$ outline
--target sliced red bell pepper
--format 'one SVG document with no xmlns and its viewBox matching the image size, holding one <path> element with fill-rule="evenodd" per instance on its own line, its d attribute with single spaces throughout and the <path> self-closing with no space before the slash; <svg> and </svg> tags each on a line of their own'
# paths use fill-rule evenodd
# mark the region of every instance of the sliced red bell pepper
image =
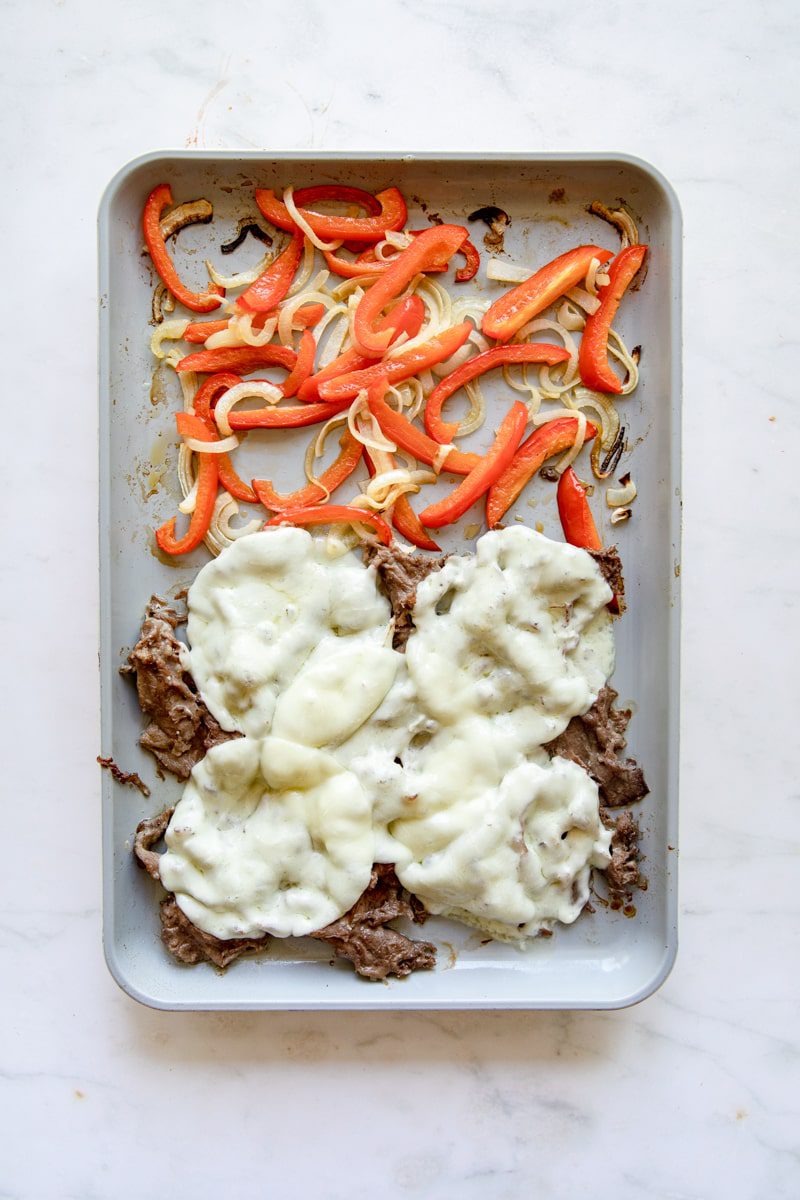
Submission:
<svg viewBox="0 0 800 1200">
<path fill-rule="evenodd" d="M 145 203 L 143 214 L 143 230 L 145 242 L 152 262 L 163 284 L 177 300 L 192 311 L 200 313 L 214 311 L 220 304 L 219 297 L 226 293 L 211 282 L 204 293 L 193 292 L 183 284 L 173 263 L 160 229 L 160 221 L 164 208 L 174 204 L 170 185 L 162 184 L 153 189 Z"/>
<path fill-rule="evenodd" d="M 458 434 L 459 422 L 444 422 L 441 417 L 442 406 L 447 399 L 465 384 L 495 367 L 510 363 L 544 363 L 551 365 L 569 359 L 569 353 L 563 348 L 551 344 L 529 343 L 505 347 L 494 347 L 476 356 L 454 370 L 437 385 L 429 397 L 424 412 L 425 427 L 429 435 L 441 443 L 448 443 Z"/>
<path fill-rule="evenodd" d="M 319 403 L 308 403 L 297 406 L 277 407 L 266 407 L 261 409 L 237 411 L 233 410 L 228 414 L 228 421 L 232 429 L 242 431 L 259 428 L 287 428 L 302 427 L 323 422 L 349 406 L 347 401 L 339 404 Z"/>
<path fill-rule="evenodd" d="M 315 191 L 317 200 L 342 198 L 340 196 L 318 195 L 319 189 L 302 189 L 293 196 L 301 214 L 313 231 L 322 239 L 342 239 L 360 242 L 376 242 L 382 239 L 387 231 L 403 229 L 407 215 L 407 210 L 404 198 L 396 187 L 391 187 L 376 194 L 374 198 L 381 206 L 379 215 L 358 218 L 328 214 L 316 213 L 303 207 L 303 203 L 309 203 L 308 192 Z M 295 224 L 287 208 L 275 195 L 271 189 L 257 189 L 255 195 L 256 202 L 263 215 L 273 224 L 279 228 L 289 231 L 295 231 Z"/>
<path fill-rule="evenodd" d="M 275 491 L 271 481 L 253 479 L 253 489 L 261 503 L 270 511 L 280 511 L 287 508 L 304 507 L 326 501 L 333 492 L 352 475 L 361 460 L 364 447 L 346 428 L 340 439 L 340 453 L 336 459 L 319 477 L 319 483 L 308 483 L 305 487 L 289 494 L 280 494 Z"/>
<path fill-rule="evenodd" d="M 213 375 L 204 381 L 195 395 L 193 402 L 194 412 L 209 425 L 209 429 L 216 437 L 216 427 L 213 416 L 213 408 L 214 404 L 221 394 L 242 382 L 241 377 L 229 372 Z"/>
<path fill-rule="evenodd" d="M 319 398 L 319 385 L 324 381 L 369 367 L 376 360 L 363 356 L 355 348 L 351 348 L 340 355 L 310 378 L 298 390 L 298 398 L 305 401 Z M 378 323 L 378 327 L 393 328 L 395 341 L 402 333 L 407 333 L 409 340 L 418 334 L 424 320 L 425 308 L 423 301 L 415 294 L 404 298 L 387 314 Z"/>
<path fill-rule="evenodd" d="M 296 206 L 301 209 L 308 205 L 320 202 L 331 201 L 358 205 L 366 210 L 370 215 L 379 216 L 383 210 L 383 204 L 370 191 L 346 185 L 314 185 L 295 190 L 293 194 Z"/>
<path fill-rule="evenodd" d="M 426 508 L 419 516 L 420 522 L 427 527 L 438 528 L 451 524 L 458 519 L 482 496 L 509 465 L 523 436 L 528 417 L 527 407 L 517 400 L 512 406 L 501 425 L 493 445 L 478 464 L 448 496 Z"/>
<path fill-rule="evenodd" d="M 482 321 L 482 330 L 486 336 L 507 342 L 528 321 L 546 308 L 585 277 L 593 257 L 603 263 L 612 257 L 612 253 L 594 245 L 577 247 L 558 257 L 543 267 L 528 279 L 504 294 L 490 306 Z"/>
<path fill-rule="evenodd" d="M 455 274 L 455 278 L 456 282 L 465 282 L 470 280 L 474 277 L 478 270 L 480 262 L 480 256 L 478 250 L 468 238 L 460 248 L 459 253 L 463 254 L 465 258 L 465 266 L 458 269 Z"/>
<path fill-rule="evenodd" d="M 214 437 L 218 436 L 212 410 L 215 400 L 224 392 L 242 382 L 241 377 L 228 373 L 213 376 L 206 380 L 197 391 L 193 402 L 194 412 L 206 425 L 209 431 Z M 235 470 L 228 454 L 217 455 L 219 480 L 220 484 L 236 499 L 244 502 L 255 503 L 257 498 L 252 488 L 244 482 Z"/>
<path fill-rule="evenodd" d="M 199 546 L 208 531 L 218 492 L 218 472 L 217 455 L 199 453 L 198 459 L 197 490 L 195 508 L 191 515 L 188 530 L 181 539 L 175 539 L 175 532 L 177 517 L 173 517 L 157 530 L 155 534 L 157 544 L 162 551 L 173 556 L 187 553 Z M 176 422 L 179 432 L 196 437 L 203 442 L 217 440 L 201 419 L 193 414 L 176 413 Z"/>
<path fill-rule="evenodd" d="M 574 443 L 578 418 L 560 418 L 538 427 L 520 447 L 510 464 L 489 490 L 486 507 L 488 528 L 493 528 L 519 496 L 525 486 L 550 456 L 567 451 Z M 587 421 L 585 438 L 588 442 L 596 436 L 596 427 Z"/>
<path fill-rule="evenodd" d="M 402 251 L 371 286 L 359 303 L 353 318 L 353 335 L 356 345 L 363 353 L 377 357 L 384 353 L 391 341 L 389 330 L 378 330 L 374 327 L 384 308 L 397 297 L 416 275 L 449 259 L 462 246 L 468 235 L 464 227 L 444 224 L 422 231 L 408 248 Z"/>
<path fill-rule="evenodd" d="M 602 550 L 602 544 L 588 504 L 585 489 L 570 466 L 562 475 L 559 481 L 557 492 L 557 501 L 560 520 L 566 541 L 575 546 L 589 550 Z"/>
<path fill-rule="evenodd" d="M 474 328 L 468 320 L 444 331 L 431 339 L 393 357 L 381 360 L 361 370 L 337 376 L 320 384 L 319 393 L 322 398 L 329 401 L 355 398 L 362 389 L 369 388 L 378 378 L 384 378 L 391 384 L 403 381 L 434 365 L 447 359 L 463 345 Z"/>
<path fill-rule="evenodd" d="M 608 359 L 608 335 L 622 297 L 643 263 L 647 250 L 646 245 L 632 245 L 621 251 L 608 269 L 609 283 L 599 290 L 600 306 L 586 321 L 579 350 L 579 367 L 581 378 L 586 386 L 600 392 L 621 394 L 622 384 L 610 366 Z"/>
<path fill-rule="evenodd" d="M 395 502 L 392 509 L 392 523 L 397 532 L 419 548 L 435 552 L 440 552 L 441 548 L 428 534 L 418 516 L 414 511 L 406 494 L 401 494 Z"/>
<path fill-rule="evenodd" d="M 284 396 L 288 398 L 296 395 L 299 388 L 312 374 L 316 352 L 316 342 L 312 333 L 306 329 L 302 335 L 295 365 L 283 385 Z"/>
<path fill-rule="evenodd" d="M 323 251 L 323 255 L 329 269 L 342 278 L 355 278 L 375 276 L 381 275 L 386 269 L 390 265 L 388 261 L 382 262 L 376 259 L 373 252 L 373 258 L 362 261 L 361 257 L 355 260 L 345 260 L 332 251 Z"/>
<path fill-rule="evenodd" d="M 269 345 L 261 347 L 223 347 L 216 349 L 199 351 L 186 356 L 177 363 L 176 370 L 182 372 L 213 373 L 231 371 L 244 375 L 264 367 L 279 365 L 291 371 L 296 363 L 297 355 L 292 348 L 275 345 Z"/>
<path fill-rule="evenodd" d="M 267 312 L 274 308 L 287 294 L 297 271 L 304 248 L 304 236 L 301 230 L 296 230 L 287 246 L 275 260 L 237 300 L 237 307 L 240 311 Z"/>
<path fill-rule="evenodd" d="M 196 344 L 202 344 L 213 334 L 223 331 L 228 328 L 228 320 L 194 322 L 188 325 L 183 335 L 183 340 Z M 293 318 L 293 324 L 298 327 L 307 328 L 313 328 L 319 321 L 325 313 L 325 306 L 320 303 L 309 303 L 298 308 L 295 312 Z M 276 311 L 257 314 L 252 323 L 253 330 L 257 332 L 263 329 L 268 319 L 279 316 Z"/>
<path fill-rule="evenodd" d="M 404 415 L 393 410 L 383 399 L 387 386 L 385 378 L 381 377 L 368 390 L 368 406 L 386 437 L 421 461 L 431 465 L 440 459 L 442 447 L 410 422 Z M 453 448 L 448 454 L 440 470 L 467 476 L 480 462 L 480 456 L 472 453 L 464 453 Z"/>
<path fill-rule="evenodd" d="M 285 524 L 301 525 L 341 523 L 361 523 L 369 525 L 374 529 L 380 541 L 389 546 L 392 540 L 391 529 L 383 519 L 375 513 L 354 507 L 334 505 L 321 505 L 309 507 L 286 509 L 267 521 L 264 528 Z"/>
</svg>

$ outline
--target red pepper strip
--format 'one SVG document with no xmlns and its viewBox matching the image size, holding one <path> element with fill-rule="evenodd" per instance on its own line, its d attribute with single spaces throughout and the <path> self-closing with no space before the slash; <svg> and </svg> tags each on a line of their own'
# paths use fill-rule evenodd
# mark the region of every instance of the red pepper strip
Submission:
<svg viewBox="0 0 800 1200">
<path fill-rule="evenodd" d="M 363 353 L 377 357 L 384 353 L 391 341 L 389 330 L 376 330 L 375 325 L 383 309 L 402 292 L 409 282 L 419 273 L 450 259 L 467 238 L 467 232 L 462 226 L 442 225 L 431 227 L 415 237 L 411 245 L 400 253 L 369 289 L 359 303 L 353 318 L 353 334 L 356 345 Z"/>
<path fill-rule="evenodd" d="M 237 300 L 237 308 L 241 311 L 268 312 L 286 296 L 299 265 L 304 245 L 304 236 L 301 230 L 295 230 L 289 243 L 279 256 L 271 264 Z"/>
<path fill-rule="evenodd" d="M 473 326 L 468 320 L 394 357 L 381 360 L 361 370 L 347 373 L 326 381 L 319 385 L 319 393 L 322 398 L 329 401 L 355 398 L 361 389 L 368 388 L 380 377 L 392 384 L 407 379 L 432 366 L 447 359 L 461 347 L 473 331 Z"/>
<path fill-rule="evenodd" d="M 562 475 L 559 481 L 557 492 L 557 501 L 560 520 L 566 541 L 575 546 L 589 550 L 602 550 L 602 544 L 587 501 L 585 489 L 576 476 L 574 471 L 570 466 Z"/>
<path fill-rule="evenodd" d="M 303 189 L 295 194 L 295 201 L 301 214 L 313 231 L 322 239 L 342 239 L 366 242 L 376 242 L 382 239 L 388 230 L 401 230 L 407 218 L 407 210 L 404 198 L 395 186 L 376 194 L 374 198 L 381 206 L 380 214 L 362 218 L 316 213 L 303 207 L 300 201 L 308 202 L 307 195 L 312 189 Z M 256 202 L 261 212 L 271 223 L 284 230 L 294 231 L 296 227 L 293 219 L 283 203 L 279 201 L 271 189 L 257 189 L 255 193 Z M 317 195 L 317 199 L 336 198 L 331 196 L 325 197 Z"/>
<path fill-rule="evenodd" d="M 464 267 L 458 269 L 455 274 L 455 280 L 458 282 L 465 282 L 470 280 L 474 277 L 478 270 L 480 262 L 480 256 L 478 250 L 468 238 L 460 248 L 459 253 L 463 254 L 466 261 Z"/>
<path fill-rule="evenodd" d="M 154 266 L 163 284 L 175 298 L 190 310 L 201 313 L 209 312 L 217 308 L 220 302 L 218 297 L 226 293 L 211 282 L 204 294 L 192 292 L 182 282 L 173 263 L 160 230 L 160 220 L 164 208 L 174 204 L 170 185 L 162 184 L 153 189 L 146 201 L 143 214 L 143 230 L 145 242 Z"/>
<path fill-rule="evenodd" d="M 312 333 L 306 330 L 302 335 L 295 365 L 283 385 L 282 389 L 285 397 L 291 397 L 296 395 L 299 388 L 311 375 L 313 371 L 316 352 L 316 342 Z"/>
<path fill-rule="evenodd" d="M 227 417 L 232 430 L 244 431 L 256 428 L 283 428 L 302 427 L 321 422 L 337 414 L 350 405 L 348 401 L 337 403 L 310 403 L 297 406 L 277 407 L 268 407 L 253 410 L 231 411 Z"/>
<path fill-rule="evenodd" d="M 370 525 L 384 544 L 389 545 L 392 540 L 391 529 L 381 517 L 374 513 L 354 507 L 334 505 L 320 505 L 311 507 L 286 509 L 267 521 L 265 527 L 287 524 L 305 525 L 312 524 L 351 523 L 355 522 Z"/>
<path fill-rule="evenodd" d="M 196 415 L 209 424 L 209 429 L 216 435 L 216 428 L 213 417 L 213 406 L 215 402 L 222 393 L 242 382 L 241 377 L 232 373 L 221 373 L 212 376 L 204 381 L 194 397 L 193 406 Z"/>
<path fill-rule="evenodd" d="M 592 259 L 596 258 L 602 263 L 612 257 L 611 252 L 593 245 L 578 247 L 562 255 L 543 267 L 528 279 L 503 295 L 490 306 L 482 321 L 482 330 L 486 336 L 502 341 L 507 341 L 528 321 L 546 308 L 563 294 L 582 280 L 588 271 Z"/>
<path fill-rule="evenodd" d="M 281 495 L 275 491 L 270 480 L 253 480 L 253 488 L 263 506 L 272 511 L 279 511 L 288 508 L 306 507 L 328 499 L 330 495 L 353 473 L 361 459 L 364 447 L 346 428 L 340 439 L 341 452 L 336 459 L 319 477 L 319 483 L 310 483 L 293 493 Z"/>
<path fill-rule="evenodd" d="M 487 523 L 490 529 L 495 526 L 518 497 L 527 483 L 549 457 L 568 450 L 574 443 L 578 418 L 561 418 L 541 426 L 521 445 L 510 465 L 489 490 L 487 501 Z M 586 442 L 596 437 L 596 428 L 588 421 L 586 427 Z"/>
<path fill-rule="evenodd" d="M 213 334 L 226 330 L 229 324 L 228 320 L 194 322 L 188 325 L 183 335 L 183 340 L 196 344 L 202 344 Z M 312 303 L 302 306 L 295 311 L 292 324 L 305 328 L 313 328 L 323 316 L 325 311 L 325 306 L 320 303 Z M 277 316 L 276 312 L 257 313 L 252 323 L 252 330 L 257 331 L 262 330 L 267 320 Z"/>
<path fill-rule="evenodd" d="M 407 494 L 401 494 L 394 503 L 392 513 L 392 522 L 396 530 L 409 541 L 418 547 L 429 551 L 440 552 L 441 548 L 428 534 L 424 528 L 420 519 L 414 511 L 409 501 Z"/>
<path fill-rule="evenodd" d="M 343 185 L 315 185 L 295 190 L 293 194 L 296 205 L 301 208 L 310 204 L 326 201 L 337 201 L 349 204 L 357 204 L 366 210 L 370 215 L 379 216 L 383 207 L 381 202 L 372 193 L 359 188 Z"/>
<path fill-rule="evenodd" d="M 217 430 L 212 411 L 213 403 L 225 391 L 242 382 L 241 378 L 233 373 L 215 375 L 204 381 L 195 396 L 193 404 L 195 414 L 204 422 L 211 433 L 216 437 Z M 235 498 L 244 502 L 255 503 L 257 498 L 253 490 L 241 478 L 233 467 L 229 454 L 217 455 L 219 480 L 220 484 Z"/>
<path fill-rule="evenodd" d="M 208 442 L 213 442 L 219 440 L 215 430 L 211 430 L 206 422 L 196 414 L 184 411 L 175 412 L 175 420 L 178 433 L 185 438 L 192 438 Z"/>
<path fill-rule="evenodd" d="M 325 381 L 347 373 L 357 371 L 370 366 L 375 360 L 361 355 L 354 347 L 340 355 L 305 382 L 298 390 L 298 398 L 305 401 L 319 398 L 319 385 Z M 404 332 L 411 339 L 418 334 L 425 316 L 425 305 L 418 296 L 413 295 L 404 298 L 384 317 L 378 323 L 377 329 L 394 327 L 394 341 Z"/>
<path fill-rule="evenodd" d="M 419 519 L 423 525 L 434 528 L 440 528 L 457 520 L 484 494 L 510 464 L 523 436 L 529 413 L 525 405 L 518 401 L 512 405 L 502 423 L 492 447 L 468 476 L 445 498 L 431 505 L 421 513 Z"/>
<path fill-rule="evenodd" d="M 544 363 L 551 365 L 569 359 L 569 354 L 564 348 L 549 344 L 532 343 L 503 347 L 495 347 L 476 356 L 454 370 L 437 385 L 429 397 L 425 408 L 424 421 L 426 430 L 431 437 L 443 444 L 449 443 L 457 435 L 460 422 L 446 422 L 441 419 L 441 412 L 444 402 L 466 383 L 494 367 L 509 363 Z"/>
<path fill-rule="evenodd" d="M 323 255 L 330 270 L 341 277 L 346 278 L 352 278 L 368 276 L 380 276 L 390 265 L 389 261 L 379 262 L 373 252 L 368 252 L 373 254 L 372 260 L 364 260 L 362 256 L 352 261 L 343 259 L 330 251 L 323 251 Z"/>
<path fill-rule="evenodd" d="M 196 502 L 186 534 L 180 540 L 175 538 L 176 517 L 172 518 L 157 530 L 155 535 L 157 544 L 162 551 L 171 555 L 182 555 L 196 548 L 207 534 L 213 513 L 218 491 L 218 467 L 216 455 L 200 453 L 199 460 Z M 216 440 L 199 417 L 187 413 L 178 413 L 175 418 L 180 433 L 182 424 L 190 435 L 209 442 Z M 177 418 L 189 418 L 189 421 L 178 421 Z"/>
<path fill-rule="evenodd" d="M 441 454 L 442 447 L 415 426 L 403 415 L 386 404 L 383 398 L 388 385 L 385 377 L 380 377 L 370 388 L 368 394 L 368 406 L 386 437 L 421 461 L 431 466 Z M 472 453 L 466 453 L 453 449 L 447 456 L 441 469 L 460 475 L 468 475 L 480 462 L 480 456 Z"/>
<path fill-rule="evenodd" d="M 297 357 L 295 351 L 288 347 L 273 345 L 260 347 L 224 347 L 192 353 L 179 361 L 176 368 L 178 372 L 189 371 L 201 373 L 211 373 L 231 371 L 244 375 L 263 367 L 279 365 L 290 371 L 294 368 Z"/>
<path fill-rule="evenodd" d="M 608 269 L 609 283 L 599 290 L 600 306 L 586 321 L 579 350 L 579 367 L 582 380 L 587 387 L 601 392 L 621 394 L 622 384 L 611 368 L 608 359 L 608 334 L 623 294 L 641 266 L 648 248 L 643 245 L 632 245 L 621 251 Z"/>
</svg>

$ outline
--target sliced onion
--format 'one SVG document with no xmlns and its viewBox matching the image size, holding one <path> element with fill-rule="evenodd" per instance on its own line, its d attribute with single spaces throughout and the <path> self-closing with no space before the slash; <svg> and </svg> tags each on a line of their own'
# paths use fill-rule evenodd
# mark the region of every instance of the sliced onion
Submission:
<svg viewBox="0 0 800 1200">
<path fill-rule="evenodd" d="M 362 390 L 349 408 L 347 414 L 347 423 L 351 433 L 355 438 L 370 450 L 381 451 L 388 453 L 394 453 L 397 449 L 396 445 L 385 437 L 376 419 L 369 409 L 366 402 L 367 395 L 366 390 Z M 362 420 L 369 430 L 362 429 L 361 424 Z"/>
<path fill-rule="evenodd" d="M 177 320 L 164 321 L 155 328 L 150 340 L 150 350 L 157 359 L 162 360 L 166 357 L 167 352 L 161 349 L 161 343 L 165 340 L 181 340 L 190 322 L 186 320 L 179 319 Z"/>
<path fill-rule="evenodd" d="M 184 440 L 187 447 L 195 453 L 214 454 L 221 454 L 228 453 L 236 449 L 240 443 L 239 438 L 234 434 L 223 439 L 212 442 L 207 442 L 191 437 L 186 437 Z"/>
<path fill-rule="evenodd" d="M 441 471 L 445 461 L 451 451 L 455 448 L 452 443 L 441 445 L 437 451 L 432 464 L 433 471 L 438 475 Z"/>
<path fill-rule="evenodd" d="M 293 221 L 302 231 L 307 241 L 321 251 L 332 251 L 338 249 L 342 244 L 342 239 L 326 242 L 316 234 L 306 219 L 300 212 L 295 203 L 293 186 L 289 186 L 283 192 L 283 202 Z"/>
<path fill-rule="evenodd" d="M 190 515 L 195 511 L 196 505 L 199 480 L 196 478 L 193 485 L 183 500 L 179 503 L 178 508 L 180 512 L 186 515 Z"/>
<path fill-rule="evenodd" d="M 630 519 L 632 515 L 632 510 L 629 508 L 618 507 L 610 514 L 610 521 L 613 526 L 621 523 Z"/>
<path fill-rule="evenodd" d="M 303 262 L 298 273 L 286 296 L 291 297 L 302 291 L 312 276 L 315 258 L 315 249 L 313 244 L 308 239 L 304 239 L 304 253 Z"/>
<path fill-rule="evenodd" d="M 531 335 L 540 332 L 554 332 L 560 337 L 570 357 L 567 363 L 557 365 L 563 372 L 560 383 L 554 382 L 551 373 L 551 368 L 543 363 L 539 369 L 539 390 L 544 398 L 557 398 L 574 385 L 578 377 L 578 351 L 577 346 L 568 329 L 558 322 L 543 318 L 537 318 L 525 324 L 513 340 L 518 343 L 529 340 Z"/>
<path fill-rule="evenodd" d="M 317 459 L 323 455 L 326 441 L 333 429 L 343 425 L 347 424 L 347 413 L 340 413 L 328 420 L 323 426 L 315 440 L 312 444 L 314 448 L 314 458 Z"/>
<path fill-rule="evenodd" d="M 575 436 L 572 447 L 568 450 L 558 462 L 555 467 L 556 473 L 560 476 L 576 459 L 583 447 L 585 441 L 587 420 L 584 411 L 578 410 L 576 414 L 577 419 Z"/>
<path fill-rule="evenodd" d="M 315 329 L 315 336 L 319 344 L 322 334 L 328 326 L 338 319 L 338 327 L 330 333 L 320 354 L 318 361 L 318 369 L 322 369 L 327 366 L 342 353 L 344 341 L 348 333 L 349 321 L 349 315 L 347 307 L 342 304 L 335 304 L 325 315 Z"/>
<path fill-rule="evenodd" d="M 503 283 L 516 284 L 526 281 L 535 273 L 530 269 L 513 263 L 503 261 L 493 255 L 487 263 L 486 274 L 488 279 Z"/>
<path fill-rule="evenodd" d="M 600 306 L 600 298 L 579 287 L 573 287 L 566 293 L 567 297 L 584 310 L 590 315 L 594 314 Z"/>
<path fill-rule="evenodd" d="M 388 230 L 385 234 L 383 242 L 401 251 L 408 248 L 414 241 L 413 235 L 405 231 L 394 231 Z"/>
<path fill-rule="evenodd" d="M 283 393 L 276 385 L 264 380 L 245 381 L 229 389 L 219 398 L 214 409 L 214 415 L 219 432 L 228 436 L 234 434 L 227 418 L 233 406 L 244 399 L 259 398 L 272 405 L 276 404 L 283 398 Z"/>
<path fill-rule="evenodd" d="M 232 528 L 229 521 L 239 513 L 239 503 L 224 490 L 217 497 L 208 532 L 204 540 L 206 545 L 214 555 L 218 555 L 238 538 L 257 531 L 262 527 L 263 519 L 255 518 L 240 528 Z"/>
<path fill-rule="evenodd" d="M 253 331 L 252 326 L 255 314 L 247 314 L 238 318 L 238 327 L 244 344 L 256 347 L 267 345 L 271 341 L 277 327 L 278 319 L 274 317 L 265 322 L 263 327 L 257 334 Z"/>
<path fill-rule="evenodd" d="M 293 342 L 292 335 L 294 318 L 298 309 L 310 303 L 323 303 L 327 309 L 335 303 L 329 295 L 318 290 L 318 286 L 312 289 L 285 301 L 280 304 L 277 329 L 280 342 L 285 346 L 292 346 Z M 327 278 L 328 272 L 320 272 L 314 284 L 323 276 L 322 285 Z"/>
<path fill-rule="evenodd" d="M 487 406 L 479 380 L 475 379 L 465 384 L 465 390 L 470 402 L 470 409 L 464 418 L 460 421 L 457 436 L 465 436 L 481 428 L 486 418 Z"/>
<path fill-rule="evenodd" d="M 210 202 L 203 198 L 197 200 L 184 202 L 175 206 L 159 221 L 159 228 L 162 238 L 166 241 L 172 236 L 188 225 L 200 223 L 206 224 L 213 218 L 213 208 Z"/>
<path fill-rule="evenodd" d="M 608 353 L 620 363 L 627 370 L 627 381 L 621 385 L 623 395 L 628 395 L 637 387 L 639 379 L 639 369 L 638 364 L 633 356 L 628 350 L 621 336 L 613 328 L 609 331 L 608 342 Z"/>
<path fill-rule="evenodd" d="M 597 275 L 601 268 L 601 262 L 594 256 L 590 262 L 585 279 L 585 288 L 588 293 L 593 296 L 597 296 Z"/>
<path fill-rule="evenodd" d="M 572 332 L 581 331 L 585 326 L 586 319 L 584 314 L 577 308 L 572 305 L 568 300 L 564 300 L 559 307 L 557 311 L 557 321 L 561 325 Z"/>
<path fill-rule="evenodd" d="M 250 285 L 255 282 L 271 263 L 275 257 L 273 251 L 267 251 L 260 261 L 252 267 L 242 272 L 230 275 L 222 275 L 209 260 L 205 260 L 205 265 L 210 278 L 215 284 L 228 290 L 233 290 Z"/>
<path fill-rule="evenodd" d="M 637 489 L 635 483 L 628 475 L 626 481 L 619 487 L 609 487 L 606 491 L 606 501 L 609 507 L 614 508 L 629 506 L 635 499 L 637 495 Z"/>
</svg>

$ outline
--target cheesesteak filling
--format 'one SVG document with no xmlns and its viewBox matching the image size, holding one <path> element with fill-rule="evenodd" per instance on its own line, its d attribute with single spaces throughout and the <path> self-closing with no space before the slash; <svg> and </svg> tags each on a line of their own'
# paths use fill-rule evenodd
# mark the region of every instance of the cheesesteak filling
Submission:
<svg viewBox="0 0 800 1200">
<path fill-rule="evenodd" d="M 324 543 L 295 528 L 247 536 L 200 572 L 189 594 L 189 651 L 175 637 L 178 615 L 155 597 L 149 604 L 140 640 L 128 659 L 149 725 L 141 740 L 165 769 L 190 782 L 179 805 L 138 827 L 134 849 L 138 862 L 172 893 L 161 906 L 162 940 L 180 962 L 209 961 L 220 967 L 278 937 L 309 935 L 328 943 L 368 980 L 433 967 L 436 948 L 392 930 L 388 922 L 432 912 L 455 917 L 503 939 L 519 941 L 575 919 L 587 902 L 592 868 L 604 869 L 612 897 L 627 893 L 639 882 L 636 822 L 625 811 L 614 827 L 609 808 L 638 800 L 648 792 L 638 766 L 621 758 L 630 712 L 614 710 L 615 692 L 604 684 L 613 667 L 613 642 L 606 608 L 612 593 L 589 554 L 518 527 L 480 538 L 476 554 L 431 560 L 382 546 L 366 548 L 367 570 L 352 557 L 325 562 Z M 166 836 L 166 855 L 153 849 Z"/>
</svg>

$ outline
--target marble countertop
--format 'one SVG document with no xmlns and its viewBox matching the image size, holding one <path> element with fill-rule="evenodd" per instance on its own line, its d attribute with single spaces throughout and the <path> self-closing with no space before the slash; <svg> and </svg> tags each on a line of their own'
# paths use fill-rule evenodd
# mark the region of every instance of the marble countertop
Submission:
<svg viewBox="0 0 800 1200">
<path fill-rule="evenodd" d="M 12 1198 L 138 1198 L 153 1187 L 173 1197 L 260 1196 L 354 1200 L 368 1196 L 515 1200 L 531 1194 L 567 1200 L 590 1186 L 612 1187 L 618 1200 L 790 1200 L 800 1194 L 798 1071 L 798 796 L 791 682 L 798 674 L 798 402 L 791 367 L 798 345 L 795 313 L 798 108 L 792 62 L 800 49 L 800 20 L 790 4 L 707 3 L 571 5 L 559 14 L 524 3 L 340 3 L 131 4 L 44 2 L 5 5 L 3 252 L 16 300 L 6 304 L 5 327 L 13 351 L 5 388 L 7 452 L 1 595 L 6 694 L 2 757 L 7 817 L 3 858 L 0 1196 Z M 633 1010 L 603 1014 L 169 1014 L 142 1009 L 116 989 L 100 949 L 96 505 L 96 207 L 105 182 L 129 157 L 163 147 L 228 148 L 622 150 L 652 160 L 676 185 L 685 217 L 685 469 L 681 945 L 676 968 L 660 992 Z"/>
</svg>

